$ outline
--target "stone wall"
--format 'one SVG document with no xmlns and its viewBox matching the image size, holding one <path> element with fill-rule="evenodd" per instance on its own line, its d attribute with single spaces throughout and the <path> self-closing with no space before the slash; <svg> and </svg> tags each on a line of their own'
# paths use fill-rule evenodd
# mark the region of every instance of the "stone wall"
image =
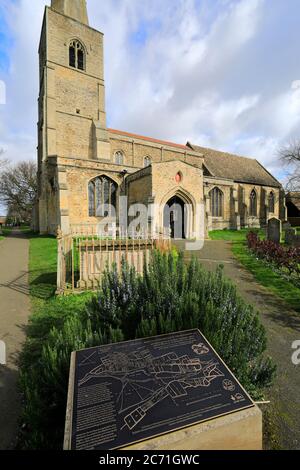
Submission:
<svg viewBox="0 0 300 470">
<path fill-rule="evenodd" d="M 189 208 L 188 225 L 186 228 L 187 238 L 201 238 L 206 230 L 206 224 L 204 216 L 204 207 L 203 213 L 199 212 L 204 204 L 203 181 L 203 170 L 180 161 L 169 161 L 169 162 L 153 164 L 152 171 L 152 179 L 154 202 L 156 211 L 154 215 L 154 224 L 159 230 L 163 228 L 164 209 L 169 200 L 174 196 L 179 196 Z M 181 175 L 181 181 L 177 183 L 176 178 L 177 173 Z"/>
<path fill-rule="evenodd" d="M 150 167 L 137 173 L 135 177 L 129 177 L 129 181 L 126 185 L 127 188 L 126 193 L 128 197 L 128 206 L 139 203 L 148 206 L 149 202 L 153 195 L 152 190 L 153 185 L 152 184 L 152 172 Z"/>
<path fill-rule="evenodd" d="M 280 190 L 277 188 L 265 187 L 244 183 L 243 184 L 228 180 L 223 180 L 219 178 L 205 177 L 205 192 L 207 199 L 207 215 L 209 219 L 209 230 L 237 229 L 237 216 L 241 227 L 261 227 L 266 226 L 268 219 L 274 217 L 279 218 L 280 214 Z M 223 216 L 215 218 L 211 216 L 210 209 L 210 200 L 209 193 L 214 187 L 218 187 L 223 193 Z M 257 192 L 257 216 L 250 216 L 250 196 L 253 189 Z M 275 196 L 275 210 L 272 214 L 268 208 L 268 196 L 272 191 Z"/>
</svg>

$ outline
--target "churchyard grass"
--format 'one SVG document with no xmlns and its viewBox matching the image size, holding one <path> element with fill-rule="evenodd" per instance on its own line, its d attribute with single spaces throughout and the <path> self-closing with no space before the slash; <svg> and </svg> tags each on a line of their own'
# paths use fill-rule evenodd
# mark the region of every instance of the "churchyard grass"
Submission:
<svg viewBox="0 0 300 470">
<path fill-rule="evenodd" d="M 29 269 L 30 296 L 31 298 L 31 315 L 27 331 L 27 340 L 21 358 L 21 372 L 20 387 L 24 394 L 30 393 L 28 389 L 29 385 L 25 377 L 31 366 L 38 363 L 42 355 L 43 348 L 46 343 L 53 328 L 59 329 L 63 327 L 67 319 L 83 311 L 87 302 L 91 297 L 91 293 L 86 293 L 79 295 L 71 295 L 64 297 L 59 297 L 55 295 L 56 290 L 57 262 L 57 241 L 55 237 L 47 236 L 38 236 L 28 231 L 28 236 L 30 240 Z M 30 425 L 30 432 L 26 426 L 20 430 L 18 447 L 22 449 L 38 448 L 41 444 L 41 437 L 34 428 L 33 422 L 38 414 L 44 412 L 37 410 L 33 411 L 30 403 L 25 402 L 21 424 L 25 423 Z M 34 394 L 34 390 L 30 391 Z"/>
<path fill-rule="evenodd" d="M 256 280 L 257 281 L 275 295 L 282 299 L 293 309 L 298 312 L 300 312 L 300 289 L 284 278 L 270 267 L 264 261 L 257 258 L 247 247 L 247 235 L 250 229 L 244 229 L 240 231 L 233 230 L 215 231 L 210 232 L 210 238 L 214 240 L 224 240 L 232 242 L 232 251 L 235 256 L 242 265 L 251 272 Z M 262 239 L 265 237 L 265 233 L 262 229 L 257 232 Z"/>
<path fill-rule="evenodd" d="M 35 323 L 42 319 L 47 323 L 48 319 L 51 320 L 49 325 L 51 329 L 56 323 L 56 319 L 59 324 L 61 320 L 84 306 L 85 302 L 92 296 L 89 292 L 81 295 L 71 295 L 64 297 L 58 297 L 55 295 L 56 291 L 57 273 L 57 241 L 55 237 L 47 236 L 37 236 L 30 233 L 29 277 L 32 312 L 29 328 L 29 333 L 32 333 Z"/>
<path fill-rule="evenodd" d="M 6 237 L 11 233 L 12 229 L 10 228 L 4 227 L 6 228 L 2 228 L 2 235 L 0 236 L 0 240 L 5 238 Z"/>
</svg>

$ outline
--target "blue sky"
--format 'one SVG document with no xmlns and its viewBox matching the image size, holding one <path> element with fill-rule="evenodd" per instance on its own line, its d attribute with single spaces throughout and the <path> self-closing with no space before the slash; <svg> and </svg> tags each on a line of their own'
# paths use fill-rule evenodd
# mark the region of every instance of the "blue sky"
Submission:
<svg viewBox="0 0 300 470">
<path fill-rule="evenodd" d="M 284 173 L 277 156 L 278 148 L 300 134 L 300 26 L 300 0 L 88 0 L 90 24 L 105 33 L 105 67 L 108 125 L 119 129 L 183 143 L 188 140 L 195 143 L 257 158 L 278 177 L 282 178 Z M 44 7 L 51 0 L 0 0 L 0 80 L 5 81 L 7 90 L 7 105 L 0 105 L 0 147 L 12 161 L 36 158 L 36 135 L 38 80 L 38 45 Z"/>
</svg>

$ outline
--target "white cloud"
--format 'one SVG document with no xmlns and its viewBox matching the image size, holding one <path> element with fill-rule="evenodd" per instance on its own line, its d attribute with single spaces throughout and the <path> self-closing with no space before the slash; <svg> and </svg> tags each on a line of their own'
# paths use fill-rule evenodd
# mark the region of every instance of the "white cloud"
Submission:
<svg viewBox="0 0 300 470">
<path fill-rule="evenodd" d="M 0 80 L 0 105 L 5 105 L 6 103 L 6 85 L 4 81 L 2 80 Z"/>
</svg>

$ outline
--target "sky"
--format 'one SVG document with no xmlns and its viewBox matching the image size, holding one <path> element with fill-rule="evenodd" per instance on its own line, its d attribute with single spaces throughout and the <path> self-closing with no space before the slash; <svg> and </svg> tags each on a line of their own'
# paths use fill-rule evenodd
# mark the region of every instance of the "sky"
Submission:
<svg viewBox="0 0 300 470">
<path fill-rule="evenodd" d="M 108 127 L 181 143 L 192 143 L 256 158 L 279 179 L 284 180 L 284 171 L 278 157 L 278 149 L 299 136 L 300 126 L 300 0 L 87 0 L 90 25 L 105 34 L 105 72 Z M 36 158 L 37 139 L 36 134 L 38 85 L 38 46 L 44 8 L 51 0 L 0 0 L 0 149 L 13 162 Z M 6 92 L 6 104 L 4 104 L 4 83 Z"/>
</svg>

